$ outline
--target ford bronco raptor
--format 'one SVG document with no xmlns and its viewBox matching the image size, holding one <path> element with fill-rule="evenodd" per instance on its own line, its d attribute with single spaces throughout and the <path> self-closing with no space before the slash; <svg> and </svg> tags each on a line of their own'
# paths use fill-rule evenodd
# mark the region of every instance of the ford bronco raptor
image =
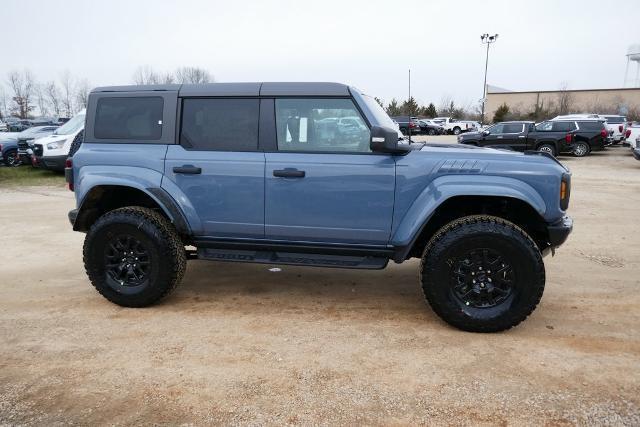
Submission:
<svg viewBox="0 0 640 427">
<path fill-rule="evenodd" d="M 399 263 L 419 257 L 420 282 L 426 299 L 441 319 L 466 331 L 493 332 L 507 329 L 523 321 L 540 302 L 545 283 L 543 256 L 562 244 L 572 230 L 572 220 L 565 215 L 569 202 L 571 173 L 546 152 L 521 153 L 454 144 L 435 145 L 408 142 L 400 137 L 392 121 L 372 97 L 353 87 L 334 83 L 216 83 L 212 84 L 105 87 L 94 89 L 89 96 L 83 144 L 67 162 L 66 175 L 70 188 L 75 191 L 77 207 L 68 214 L 74 230 L 86 233 L 83 251 L 85 268 L 92 285 L 108 300 L 126 307 L 145 307 L 165 297 L 182 279 L 188 259 L 382 270 L 390 260 Z"/>
</svg>

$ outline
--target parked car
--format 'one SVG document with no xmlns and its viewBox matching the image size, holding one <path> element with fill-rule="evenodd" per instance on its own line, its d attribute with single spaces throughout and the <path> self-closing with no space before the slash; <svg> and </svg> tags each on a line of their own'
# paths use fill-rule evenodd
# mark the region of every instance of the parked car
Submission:
<svg viewBox="0 0 640 427">
<path fill-rule="evenodd" d="M 8 127 L 6 123 L 4 121 L 0 120 L 0 132 L 8 132 Z"/>
<path fill-rule="evenodd" d="M 632 150 L 636 147 L 637 143 L 636 142 L 640 136 L 640 123 L 632 123 L 627 129 L 626 140 Z"/>
<path fill-rule="evenodd" d="M 8 128 L 9 132 L 20 132 L 31 127 L 31 122 L 28 120 L 17 120 L 19 121 L 15 121 L 8 123 Z"/>
<path fill-rule="evenodd" d="M 533 121 L 512 121 L 497 123 L 481 132 L 469 132 L 458 136 L 458 142 L 462 144 L 496 148 L 505 148 L 517 151 L 535 150 L 545 152 L 557 157 L 558 153 L 569 153 L 573 151 L 573 135 L 569 130 L 549 129 L 538 130 Z"/>
<path fill-rule="evenodd" d="M 509 329 L 524 320 L 537 306 L 544 290 L 545 272 L 542 256 L 565 242 L 573 226 L 566 214 L 570 196 L 571 173 L 553 157 L 534 152 L 519 153 L 448 144 L 406 144 L 399 140 L 393 122 L 374 99 L 355 88 L 335 83 L 218 83 L 202 85 L 179 85 L 112 87 L 94 89 L 89 95 L 84 142 L 70 160 L 64 174 L 76 197 L 76 208 L 68 213 L 73 230 L 86 232 L 83 257 L 90 282 L 109 301 L 127 307 L 149 306 L 167 295 L 180 282 L 189 259 L 365 269 L 384 269 L 390 260 L 399 263 L 414 257 L 421 258 L 421 284 L 427 300 L 441 318 L 462 330 L 488 332 Z M 315 132 L 318 119 L 354 117 L 369 129 L 358 143 L 350 139 L 330 139 Z"/>
<path fill-rule="evenodd" d="M 403 135 L 415 135 L 420 133 L 420 126 L 417 120 L 409 116 L 395 116 L 391 118 L 398 124 L 401 131 Z"/>
<path fill-rule="evenodd" d="M 441 135 L 445 132 L 443 127 L 430 120 L 426 119 L 418 119 L 418 123 L 420 128 L 420 133 L 428 135 Z"/>
<path fill-rule="evenodd" d="M 609 131 L 614 131 L 610 133 L 611 137 L 614 144 L 618 144 L 626 140 L 627 121 L 626 117 L 618 115 L 605 115 L 601 116 L 606 120 L 606 125 Z"/>
<path fill-rule="evenodd" d="M 570 131 L 574 136 L 574 145 L 573 154 L 578 157 L 582 157 L 588 155 L 591 151 L 598 150 L 603 150 L 607 144 L 609 134 L 608 134 L 605 122 L 600 119 L 580 119 L 576 120 L 570 119 L 555 119 L 551 121 L 544 122 L 536 126 L 537 129 L 542 131 L 560 129 Z"/>
<path fill-rule="evenodd" d="M 3 146 L 3 161 L 6 166 L 17 166 L 30 161 L 24 161 L 20 156 L 19 150 L 20 140 L 32 140 L 51 134 L 56 128 L 56 126 L 40 126 L 28 128 L 21 132 L 7 132 L 0 135 L 0 142 Z"/>
<path fill-rule="evenodd" d="M 469 124 L 468 132 L 476 132 L 481 130 L 482 126 L 479 122 L 475 121 L 460 121 L 461 123 L 465 123 Z"/>
<path fill-rule="evenodd" d="M 65 163 L 69 153 L 70 147 L 76 135 L 84 129 L 85 121 L 85 110 L 83 110 L 67 122 L 58 128 L 50 135 L 40 139 L 33 144 L 33 154 L 35 158 L 34 164 L 41 168 L 56 171 L 63 171 L 65 167 Z M 133 124 L 127 124 L 129 127 Z"/>
<path fill-rule="evenodd" d="M 19 133 L 16 138 L 17 146 L 17 153 L 21 164 L 32 164 L 33 146 L 36 141 L 41 138 L 52 134 L 59 127 L 56 125 L 49 125 L 47 126 L 37 126 L 29 128 Z"/>
<path fill-rule="evenodd" d="M 449 117 L 437 117 L 432 120 L 444 127 L 446 133 L 457 135 L 464 132 L 468 131 L 472 128 L 468 123 L 459 121 L 456 119 Z"/>
</svg>

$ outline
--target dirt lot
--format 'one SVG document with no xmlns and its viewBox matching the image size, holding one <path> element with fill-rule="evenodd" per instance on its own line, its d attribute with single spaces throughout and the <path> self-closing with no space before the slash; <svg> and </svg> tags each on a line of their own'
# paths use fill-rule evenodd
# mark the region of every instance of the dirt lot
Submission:
<svg viewBox="0 0 640 427">
<path fill-rule="evenodd" d="M 73 206 L 72 193 L 54 187 L 0 188 L 1 259 L 0 278 L 0 424 L 130 424 L 134 423 L 267 424 L 572 424 L 640 425 L 640 162 L 634 160 L 626 148 L 617 148 L 582 159 L 562 157 L 574 174 L 571 213 L 575 220 L 575 231 L 554 258 L 546 257 L 547 287 L 541 305 L 526 322 L 506 333 L 487 335 L 458 332 L 440 321 L 424 303 L 417 280 L 417 261 L 370 272 L 313 268 L 283 267 L 281 272 L 269 272 L 269 266 L 192 261 L 181 287 L 161 304 L 147 309 L 123 309 L 106 301 L 89 285 L 81 263 L 82 234 L 71 232 L 65 215 Z"/>
</svg>

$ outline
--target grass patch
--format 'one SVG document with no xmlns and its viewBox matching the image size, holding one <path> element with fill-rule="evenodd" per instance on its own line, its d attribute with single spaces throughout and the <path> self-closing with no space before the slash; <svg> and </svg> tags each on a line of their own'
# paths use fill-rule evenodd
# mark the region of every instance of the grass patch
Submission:
<svg viewBox="0 0 640 427">
<path fill-rule="evenodd" d="M 1 166 L 0 169 L 0 187 L 31 186 L 54 186 L 63 187 L 65 183 L 64 174 L 57 172 L 34 168 L 30 166 L 10 167 Z"/>
</svg>

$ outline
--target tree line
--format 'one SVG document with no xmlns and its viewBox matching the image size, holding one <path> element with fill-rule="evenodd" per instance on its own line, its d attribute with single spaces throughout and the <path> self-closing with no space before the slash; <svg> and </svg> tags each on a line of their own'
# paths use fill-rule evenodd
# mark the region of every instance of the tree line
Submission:
<svg viewBox="0 0 640 427">
<path fill-rule="evenodd" d="M 74 76 L 68 71 L 63 72 L 57 80 L 51 80 L 44 82 L 39 82 L 32 71 L 28 69 L 14 70 L 7 73 L 5 84 L 0 83 L 0 119 L 15 117 L 22 119 L 28 119 L 36 117 L 70 117 L 87 106 L 88 96 L 92 86 L 88 79 Z M 149 66 L 140 66 L 133 72 L 131 83 L 136 84 L 204 83 L 215 82 L 213 75 L 204 68 L 186 66 L 178 68 L 172 72 L 158 72 Z"/>
<path fill-rule="evenodd" d="M 382 99 L 376 98 L 376 100 L 387 113 L 390 117 L 399 116 L 413 116 L 430 118 L 439 117 L 453 117 L 463 120 L 479 120 L 481 111 L 479 106 L 459 106 L 449 97 L 444 97 L 437 108 L 433 102 L 426 105 L 422 105 L 417 102 L 414 97 L 411 97 L 401 102 L 394 98 L 386 105 Z"/>
</svg>

